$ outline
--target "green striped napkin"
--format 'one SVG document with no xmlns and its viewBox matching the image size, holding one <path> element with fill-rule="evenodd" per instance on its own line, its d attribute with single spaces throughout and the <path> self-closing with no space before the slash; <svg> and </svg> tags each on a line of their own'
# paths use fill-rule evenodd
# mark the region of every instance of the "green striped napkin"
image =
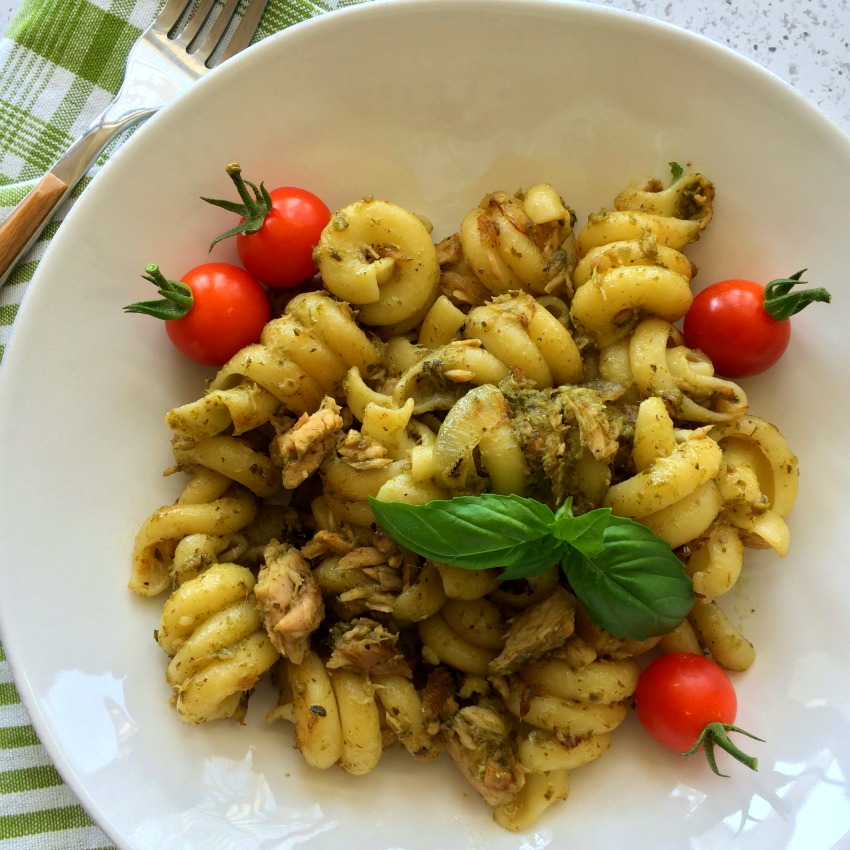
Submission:
<svg viewBox="0 0 850 850">
<path fill-rule="evenodd" d="M 25 0 L 0 43 L 0 219 L 5 218 L 59 156 L 113 97 L 123 77 L 126 55 L 131 45 L 160 9 L 164 0 Z M 5 654 L 0 645 L 0 850 L 97 850 L 112 846 L 65 786 L 35 734 L 14 685 Z M 47 246 L 77 197 L 123 139 L 117 139 L 58 212 L 47 229 L 0 291 L 0 360 L 8 344 L 21 299 Z M 270 0 L 257 39 L 304 20 L 363 0 Z"/>
</svg>

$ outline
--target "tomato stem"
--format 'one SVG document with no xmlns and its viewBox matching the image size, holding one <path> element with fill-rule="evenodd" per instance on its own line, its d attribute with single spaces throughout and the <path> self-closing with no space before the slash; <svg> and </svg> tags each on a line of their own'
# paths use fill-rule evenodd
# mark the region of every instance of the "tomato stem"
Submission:
<svg viewBox="0 0 850 850">
<path fill-rule="evenodd" d="M 778 321 L 784 321 L 800 311 L 813 302 L 821 302 L 828 303 L 832 300 L 830 294 L 824 287 L 792 292 L 793 287 L 800 283 L 806 283 L 800 279 L 806 270 L 804 269 L 786 278 L 781 278 L 772 281 L 765 286 L 763 307 L 770 316 Z"/>
<path fill-rule="evenodd" d="M 734 744 L 728 736 L 729 731 L 743 734 L 755 740 L 763 742 L 764 740 L 738 727 L 718 722 L 711 722 L 705 727 L 692 748 L 681 754 L 686 757 L 694 754 L 704 747 L 707 760 L 712 770 L 716 775 L 727 778 L 729 776 L 719 771 L 716 761 L 714 747 L 719 746 L 737 760 L 751 769 L 757 771 L 758 762 L 756 758 L 745 753 Z"/>
<path fill-rule="evenodd" d="M 159 294 L 163 296 L 162 300 L 155 300 L 138 302 L 124 307 L 124 312 L 145 314 L 164 320 L 170 320 L 182 318 L 191 310 L 194 303 L 194 298 L 191 288 L 182 281 L 167 279 L 156 264 L 148 264 L 145 269 L 146 273 L 141 277 L 157 286 Z"/>
<path fill-rule="evenodd" d="M 216 237 L 210 244 L 210 250 L 220 241 L 235 235 L 250 235 L 259 231 L 272 207 L 272 199 L 263 182 L 258 186 L 242 177 L 241 166 L 237 163 L 230 163 L 225 169 L 235 186 L 242 202 L 240 203 L 227 200 L 202 197 L 204 201 L 239 215 L 241 219 L 239 224 Z"/>
</svg>

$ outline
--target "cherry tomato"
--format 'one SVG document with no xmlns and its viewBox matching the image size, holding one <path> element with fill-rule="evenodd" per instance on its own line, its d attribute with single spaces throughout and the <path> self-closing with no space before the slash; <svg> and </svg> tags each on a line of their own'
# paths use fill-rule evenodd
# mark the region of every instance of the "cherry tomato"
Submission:
<svg viewBox="0 0 850 850">
<path fill-rule="evenodd" d="M 764 287 L 754 281 L 742 279 L 731 279 L 715 283 L 698 293 L 684 318 L 683 329 L 686 346 L 700 350 L 710 358 L 717 373 L 729 378 L 749 377 L 761 373 L 776 363 L 785 351 L 790 341 L 791 326 L 788 320 L 779 321 L 771 317 L 764 308 Z"/>
<path fill-rule="evenodd" d="M 242 268 L 231 264 L 212 262 L 192 268 L 178 281 L 167 279 L 156 265 L 149 265 L 144 278 L 157 285 L 164 300 L 137 303 L 125 308 L 127 312 L 145 313 L 164 320 L 167 333 L 175 347 L 188 358 L 205 365 L 221 366 L 243 347 L 257 341 L 270 316 L 269 301 L 262 286 Z"/>
<path fill-rule="evenodd" d="M 729 731 L 740 732 L 750 737 L 756 737 L 732 725 L 737 714 L 737 697 L 729 677 L 715 662 L 703 656 L 692 653 L 669 653 L 661 656 L 648 665 L 640 676 L 635 694 L 637 716 L 647 732 L 660 744 L 682 754 L 690 755 L 704 747 L 712 769 L 718 774 L 713 749 L 717 745 L 751 768 L 756 770 L 756 760 L 740 751 L 727 736 Z"/>
<path fill-rule="evenodd" d="M 192 360 L 207 365 L 220 366 L 245 346 L 258 341 L 261 333 L 270 317 L 269 301 L 264 291 L 255 278 L 239 267 L 225 263 L 207 263 L 189 270 L 181 279 L 193 291 L 194 303 L 191 309 L 184 317 L 166 322 L 166 330 L 175 347 Z"/>
<path fill-rule="evenodd" d="M 330 220 L 330 210 L 318 196 L 304 189 L 288 186 L 267 190 L 262 183 L 259 187 L 243 179 L 239 165 L 235 163 L 226 168 L 240 195 L 242 204 L 206 198 L 207 202 L 240 214 L 242 218 L 237 226 L 216 238 L 213 244 L 229 236 L 235 236 L 237 253 L 246 270 L 259 280 L 271 287 L 293 287 L 303 283 L 315 275 L 317 271 L 313 258 L 313 251 L 324 228 Z"/>
<path fill-rule="evenodd" d="M 803 270 L 789 277 L 773 280 L 765 287 L 751 280 L 741 279 L 724 280 L 711 285 L 697 294 L 684 318 L 683 333 L 686 346 L 700 350 L 710 358 L 717 373 L 728 378 L 743 378 L 760 374 L 775 364 L 787 349 L 791 332 L 790 317 L 815 301 L 830 302 L 830 294 L 823 288 L 791 291 L 800 281 Z"/>
<path fill-rule="evenodd" d="M 324 228 L 330 220 L 330 210 L 319 198 L 306 190 L 293 187 L 281 187 L 270 191 L 272 206 L 259 230 L 251 234 L 239 234 L 236 238 L 237 253 L 246 269 L 261 281 L 273 287 L 293 287 L 315 276 L 317 270 L 313 258 L 313 251 Z"/>
<path fill-rule="evenodd" d="M 685 752 L 693 746 L 709 722 L 734 723 L 737 711 L 737 698 L 731 682 L 723 670 L 708 658 L 693 653 L 670 653 L 659 657 L 646 668 L 640 677 L 635 694 L 638 716 L 644 727 L 654 739 L 663 745 L 678 752 Z"/>
</svg>

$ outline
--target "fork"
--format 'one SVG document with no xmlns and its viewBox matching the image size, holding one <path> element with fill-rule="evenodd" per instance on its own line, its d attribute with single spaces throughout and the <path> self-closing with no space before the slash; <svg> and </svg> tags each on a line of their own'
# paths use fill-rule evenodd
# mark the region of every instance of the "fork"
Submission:
<svg viewBox="0 0 850 850">
<path fill-rule="evenodd" d="M 160 13 L 133 45 L 129 53 L 123 82 L 113 101 L 57 161 L 0 226 L 0 287 L 4 284 L 13 268 L 41 233 L 58 206 L 93 165 L 111 139 L 127 128 L 147 118 L 187 88 L 208 70 L 220 64 L 249 45 L 267 4 L 267 0 L 247 0 L 240 22 L 234 26 L 240 0 L 226 0 L 222 5 L 212 0 L 195 0 L 167 0 Z"/>
</svg>

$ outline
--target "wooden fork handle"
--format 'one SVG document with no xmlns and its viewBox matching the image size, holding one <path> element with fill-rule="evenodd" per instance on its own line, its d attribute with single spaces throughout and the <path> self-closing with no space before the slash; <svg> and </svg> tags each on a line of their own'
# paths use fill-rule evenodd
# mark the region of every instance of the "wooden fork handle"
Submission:
<svg viewBox="0 0 850 850">
<path fill-rule="evenodd" d="M 0 280 L 4 279 L 13 266 L 42 230 L 53 212 L 68 190 L 69 186 L 52 172 L 48 172 L 0 226 Z"/>
</svg>

